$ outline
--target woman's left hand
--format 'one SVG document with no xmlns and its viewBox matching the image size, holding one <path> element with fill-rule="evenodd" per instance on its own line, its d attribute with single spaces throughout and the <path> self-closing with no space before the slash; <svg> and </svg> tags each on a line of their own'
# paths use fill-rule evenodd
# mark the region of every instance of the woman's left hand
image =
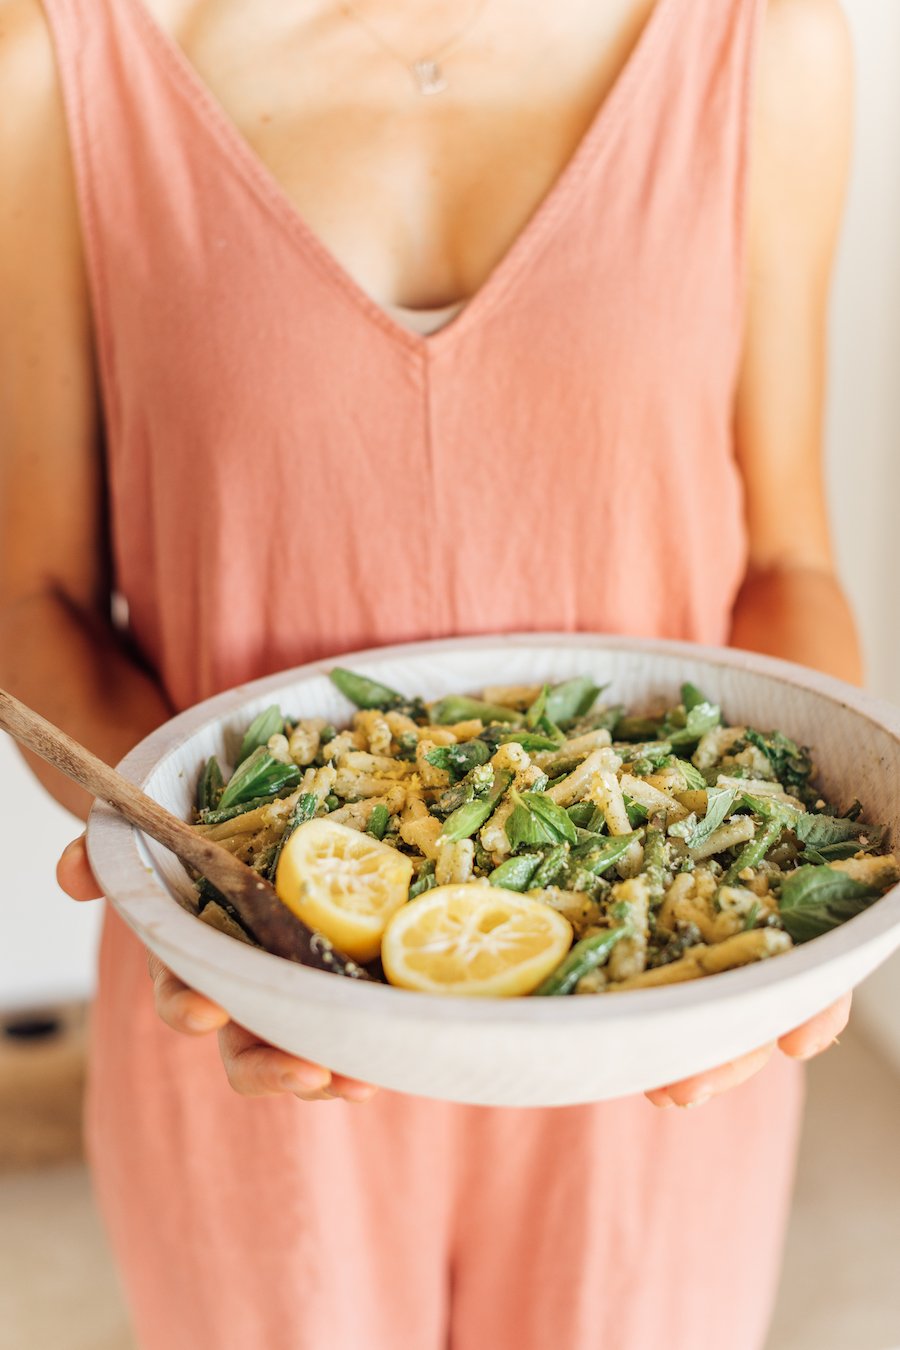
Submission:
<svg viewBox="0 0 900 1350">
<path fill-rule="evenodd" d="M 807 1060 L 823 1052 L 832 1044 L 848 1022 L 852 995 L 848 994 L 800 1027 L 784 1035 L 777 1041 L 721 1066 L 646 1093 L 648 1100 L 655 1106 L 699 1106 L 712 1098 L 744 1082 L 763 1068 L 776 1048 L 793 1059 Z"/>
</svg>

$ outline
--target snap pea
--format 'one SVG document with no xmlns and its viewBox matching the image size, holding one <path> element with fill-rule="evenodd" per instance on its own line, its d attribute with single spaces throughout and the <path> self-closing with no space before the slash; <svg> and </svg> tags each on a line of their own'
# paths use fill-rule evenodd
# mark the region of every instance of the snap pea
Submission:
<svg viewBox="0 0 900 1350">
<path fill-rule="evenodd" d="M 553 723 L 560 724 L 571 722 L 589 712 L 603 686 L 597 686 L 589 676 L 579 676 L 551 687 L 547 694 L 543 714 Z"/>
<path fill-rule="evenodd" d="M 337 667 L 330 671 L 330 678 L 340 692 L 360 709 L 373 709 L 386 710 L 395 708 L 405 702 L 403 695 L 379 682 L 343 668 Z"/>
<path fill-rule="evenodd" d="M 536 996 L 554 996 L 571 994 L 582 977 L 605 962 L 619 940 L 631 934 L 631 929 L 626 925 L 586 937 L 574 945 L 564 960 L 544 981 L 534 992 Z"/>
<path fill-rule="evenodd" d="M 533 876 L 541 861 L 541 855 L 537 853 L 525 853 L 508 859 L 493 869 L 488 877 L 489 884 L 509 890 L 521 892 L 529 889 Z"/>
<path fill-rule="evenodd" d="M 431 709 L 431 717 L 435 724 L 442 725 L 475 719 L 480 719 L 486 723 L 493 721 L 508 722 L 520 722 L 523 715 L 508 706 L 487 703 L 485 701 L 459 695 L 449 695 L 435 703 Z"/>
<path fill-rule="evenodd" d="M 622 741 L 648 741 L 657 736 L 663 725 L 663 717 L 648 717 L 624 716 L 619 718 L 615 725 L 613 733 L 615 738 Z"/>
</svg>

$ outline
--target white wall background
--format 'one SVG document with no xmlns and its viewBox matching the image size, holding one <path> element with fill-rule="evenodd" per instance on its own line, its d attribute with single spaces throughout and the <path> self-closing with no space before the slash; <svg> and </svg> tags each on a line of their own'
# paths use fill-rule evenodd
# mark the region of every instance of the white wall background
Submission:
<svg viewBox="0 0 900 1350">
<path fill-rule="evenodd" d="M 831 387 L 827 437 L 828 474 L 841 572 L 862 626 L 871 689 L 900 703 L 900 628 L 895 597 L 900 563 L 900 527 L 896 519 L 900 495 L 900 2 L 896 0 L 844 0 L 857 50 L 857 140 L 850 200 L 838 266 L 832 312 Z M 54 860 L 78 825 L 43 796 L 4 737 L 0 742 L 0 820 L 2 824 L 0 887 L 3 921 L 0 931 L 0 1009 L 87 994 L 93 985 L 93 957 L 100 916 L 99 905 L 74 905 L 57 891 L 53 877 Z M 900 960 L 873 977 L 859 996 L 860 1016 L 900 1061 Z"/>
<path fill-rule="evenodd" d="M 856 44 L 857 80 L 856 146 L 850 196 L 833 297 L 831 336 L 831 373 L 827 444 L 828 479 L 840 569 L 861 626 L 871 690 L 900 704 L 900 610 L 897 600 L 900 546 L 897 512 L 900 505 L 900 3 L 896 0 L 844 0 Z M 857 1016 L 900 1069 L 900 958 L 893 959 L 865 984 L 857 996 Z"/>
</svg>

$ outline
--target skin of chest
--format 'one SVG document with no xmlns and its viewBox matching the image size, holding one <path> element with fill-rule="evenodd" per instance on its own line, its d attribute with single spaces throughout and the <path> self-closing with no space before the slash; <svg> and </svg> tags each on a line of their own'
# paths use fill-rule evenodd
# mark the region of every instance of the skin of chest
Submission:
<svg viewBox="0 0 900 1350">
<path fill-rule="evenodd" d="M 285 5 L 269 0 L 143 0 L 151 16 L 177 42 L 200 77 L 308 225 L 358 284 L 380 303 L 426 308 L 469 298 L 477 291 L 558 179 L 627 62 L 654 8 L 654 0 L 609 0 L 601 6 L 578 0 L 525 9 L 515 0 L 486 0 L 472 25 L 442 63 L 449 88 L 430 98 L 417 93 L 411 73 L 333 0 L 295 0 Z M 391 47 L 413 60 L 435 53 L 477 10 L 454 0 L 430 0 L 425 8 L 387 0 L 360 0 L 357 10 Z"/>
</svg>

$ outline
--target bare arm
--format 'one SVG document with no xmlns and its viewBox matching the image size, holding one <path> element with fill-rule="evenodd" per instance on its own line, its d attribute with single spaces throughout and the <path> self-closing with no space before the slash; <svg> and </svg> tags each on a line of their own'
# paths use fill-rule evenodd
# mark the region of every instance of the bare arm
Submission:
<svg viewBox="0 0 900 1350">
<path fill-rule="evenodd" d="M 112 763 L 171 713 L 156 681 L 132 658 L 109 624 L 109 585 L 98 408 L 87 290 L 65 128 L 48 34 L 37 0 L 13 0 L 0 6 L 0 89 L 4 106 L 17 111 L 0 122 L 0 367 L 0 682 Z M 89 795 L 29 755 L 31 767 L 50 792 L 77 815 L 87 815 Z"/>
<path fill-rule="evenodd" d="M 862 663 L 854 621 L 835 572 L 829 530 L 821 452 L 829 284 L 846 187 L 851 131 L 852 65 L 848 32 L 837 0 L 770 0 L 763 38 L 754 139 L 754 171 L 752 176 L 747 321 L 736 408 L 737 450 L 745 488 L 749 546 L 749 571 L 734 608 L 731 644 L 789 659 L 855 682 L 861 681 Z M 763 1067 L 774 1047 L 768 1046 L 735 1062 L 648 1094 L 654 1105 L 695 1105 L 744 1081 Z M 783 1052 L 805 1059 L 826 1048 L 847 1022 L 849 996 L 779 1041 Z"/>
<path fill-rule="evenodd" d="M 112 763 L 172 713 L 159 684 L 132 655 L 109 621 L 110 572 L 107 552 L 99 412 L 89 304 L 67 140 L 51 45 L 38 0 L 0 0 L 0 102 L 16 116 L 0 118 L 0 439 L 0 683 Z M 373 1090 L 270 1047 L 230 1021 L 226 1012 L 182 984 L 154 958 L 151 962 L 158 1014 L 175 1029 L 189 1034 L 218 1030 L 225 1071 L 236 1090 L 249 1095 L 285 1091 L 310 1099 L 330 1094 L 363 1101 Z M 98 895 L 81 839 L 67 849 L 59 866 L 60 882 L 73 898 L 88 899 Z M 88 795 L 35 758 L 27 757 L 36 775 L 55 798 L 83 818 L 91 807 Z"/>
<path fill-rule="evenodd" d="M 772 0 L 761 52 L 751 203 L 749 288 L 745 344 L 736 411 L 737 448 L 745 486 L 750 545 L 749 571 L 734 612 L 732 644 L 781 656 L 860 683 L 862 663 L 853 617 L 836 576 L 829 531 L 822 457 L 829 285 L 845 195 L 851 137 L 852 61 L 846 24 L 836 0 Z"/>
</svg>

